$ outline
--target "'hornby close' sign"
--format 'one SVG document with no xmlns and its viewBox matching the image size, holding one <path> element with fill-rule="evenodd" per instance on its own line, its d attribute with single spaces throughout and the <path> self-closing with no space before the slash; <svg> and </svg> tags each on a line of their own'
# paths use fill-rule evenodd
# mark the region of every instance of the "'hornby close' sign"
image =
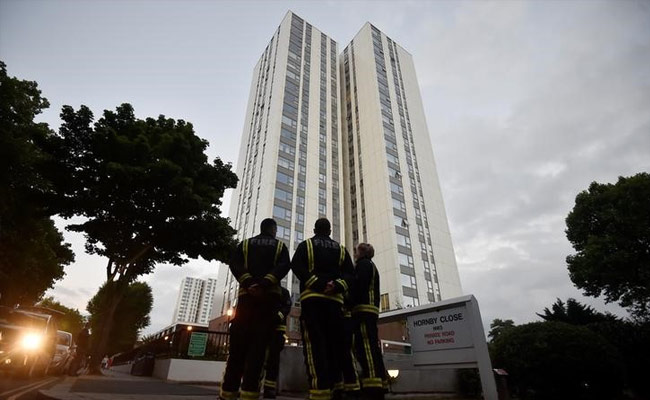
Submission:
<svg viewBox="0 0 650 400">
<path fill-rule="evenodd" d="M 439 311 L 435 311 L 424 314 L 408 316 L 407 318 L 412 348 L 413 352 L 471 347 L 472 345 L 471 327 L 467 319 L 466 307 L 464 305 L 460 307 Z"/>
</svg>

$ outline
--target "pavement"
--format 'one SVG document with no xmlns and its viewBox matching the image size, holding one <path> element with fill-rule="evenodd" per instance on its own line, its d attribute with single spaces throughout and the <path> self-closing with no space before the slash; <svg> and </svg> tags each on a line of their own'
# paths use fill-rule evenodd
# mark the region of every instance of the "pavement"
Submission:
<svg viewBox="0 0 650 400">
<path fill-rule="evenodd" d="M 38 391 L 37 399 L 42 400 L 169 400 L 192 399 L 201 400 L 207 398 L 217 399 L 219 389 L 217 385 L 188 384 L 168 382 L 150 377 L 139 377 L 116 371 L 104 370 L 104 376 L 83 375 L 76 377 L 65 377 L 62 381 L 47 389 Z M 392 394 L 386 396 L 386 400 L 431 400 L 435 399 L 460 400 L 460 398 L 452 395 L 436 394 Z M 307 394 L 296 394 L 292 397 L 286 396 L 278 396 L 276 400 L 290 400 L 305 399 Z"/>
</svg>

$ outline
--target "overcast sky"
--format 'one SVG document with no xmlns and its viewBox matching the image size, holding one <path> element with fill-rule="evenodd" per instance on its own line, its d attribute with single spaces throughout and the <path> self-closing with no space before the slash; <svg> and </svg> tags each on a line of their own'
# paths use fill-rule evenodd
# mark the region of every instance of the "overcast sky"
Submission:
<svg viewBox="0 0 650 400">
<path fill-rule="evenodd" d="M 0 0 L 0 57 L 7 65 L 9 75 L 36 81 L 52 107 L 39 118 L 57 129 L 60 124 L 58 116 L 62 105 L 88 105 L 97 115 L 124 102 L 132 103 L 139 118 L 163 115 L 192 122 L 198 135 L 210 141 L 209 155 L 236 164 L 253 67 L 289 8 L 345 47 L 367 20 L 412 53 L 415 62 L 464 292 L 477 296 L 486 326 L 495 318 L 513 319 L 518 324 L 540 319 L 535 314 L 559 299 L 574 297 L 599 309 L 626 315 L 618 306 L 605 306 L 603 300 L 583 297 L 570 281 L 564 258 L 573 251 L 565 236 L 564 218 L 573 207 L 575 196 L 592 182 L 615 182 L 617 177 L 650 171 L 650 2 L 624 1 L 447 2 L 443 1 L 356 2 L 352 1 L 259 2 L 191 1 L 74 1 Z M 48 292 L 64 304 L 85 310 L 85 305 L 104 280 L 105 259 L 84 254 L 83 236 L 65 233 L 76 254 L 76 263 L 66 269 L 67 276 Z M 180 281 L 185 276 L 216 277 L 217 264 L 194 260 L 182 268 L 163 265 L 145 279 L 154 289 L 154 308 L 148 333 L 170 324 Z M 223 212 L 228 212 L 229 194 Z"/>
</svg>

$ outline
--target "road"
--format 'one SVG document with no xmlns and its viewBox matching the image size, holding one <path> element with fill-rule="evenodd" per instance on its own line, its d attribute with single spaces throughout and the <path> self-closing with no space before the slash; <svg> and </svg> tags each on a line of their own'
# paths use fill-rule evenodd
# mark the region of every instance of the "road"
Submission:
<svg viewBox="0 0 650 400">
<path fill-rule="evenodd" d="M 49 376 L 38 378 L 20 378 L 7 373 L 0 372 L 0 400 L 36 400 L 37 391 L 51 387 L 64 378 L 63 377 Z"/>
</svg>

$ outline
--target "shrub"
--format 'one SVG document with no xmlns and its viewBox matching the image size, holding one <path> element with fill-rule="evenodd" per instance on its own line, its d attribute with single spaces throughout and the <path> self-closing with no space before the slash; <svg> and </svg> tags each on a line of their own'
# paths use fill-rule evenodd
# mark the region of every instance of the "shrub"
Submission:
<svg viewBox="0 0 650 400">
<path fill-rule="evenodd" d="M 523 399 L 615 399 L 621 395 L 624 381 L 624 364 L 618 351 L 604 338 L 584 327 L 571 325 L 560 322 L 536 322 L 514 327 L 501 335 L 493 342 L 494 358 L 493 363 L 495 367 L 504 368 L 509 374 L 509 378 L 515 392 Z"/>
</svg>

